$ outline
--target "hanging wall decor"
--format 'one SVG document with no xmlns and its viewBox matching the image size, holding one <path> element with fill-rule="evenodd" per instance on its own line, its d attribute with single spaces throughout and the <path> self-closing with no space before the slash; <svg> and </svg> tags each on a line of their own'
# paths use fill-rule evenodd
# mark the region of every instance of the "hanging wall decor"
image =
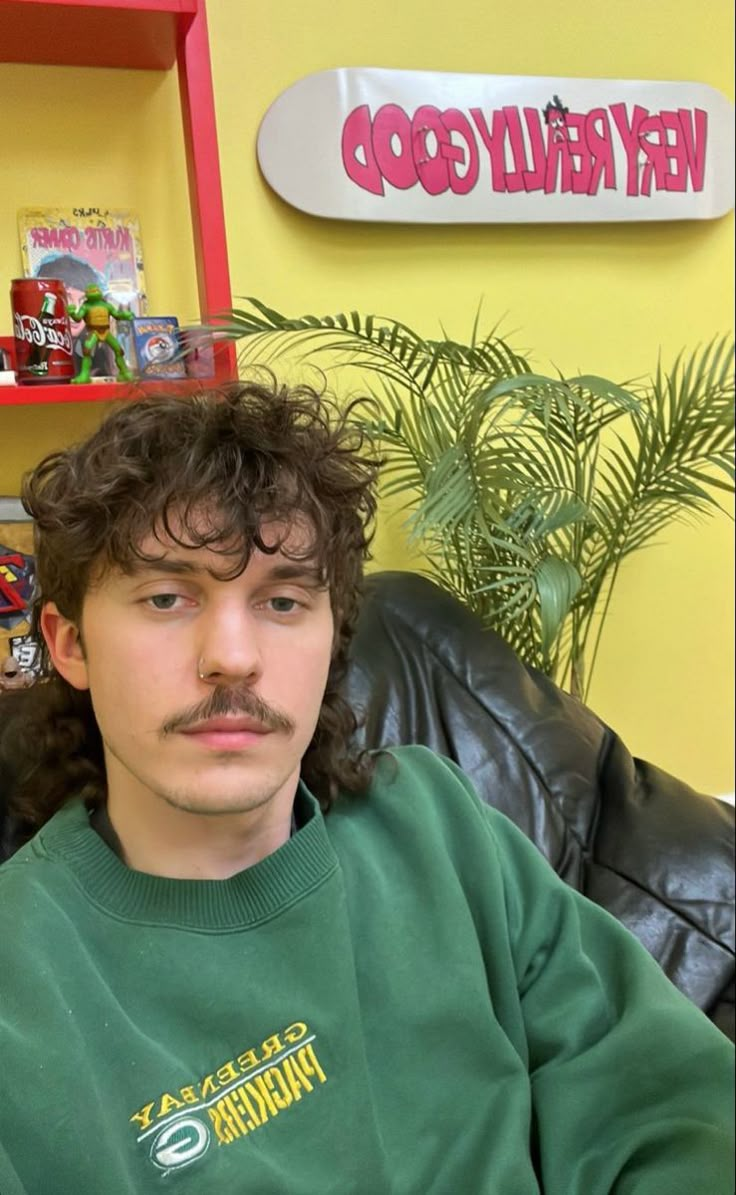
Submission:
<svg viewBox="0 0 736 1195">
<path fill-rule="evenodd" d="M 341 68 L 310 75 L 293 84 L 274 101 L 263 118 L 256 141 L 259 164 L 268 183 L 288 203 L 312 215 L 347 220 L 440 223 L 584 222 L 711 219 L 725 214 L 734 204 L 734 107 L 722 93 L 702 83 L 458 74 L 364 68 Z"/>
</svg>

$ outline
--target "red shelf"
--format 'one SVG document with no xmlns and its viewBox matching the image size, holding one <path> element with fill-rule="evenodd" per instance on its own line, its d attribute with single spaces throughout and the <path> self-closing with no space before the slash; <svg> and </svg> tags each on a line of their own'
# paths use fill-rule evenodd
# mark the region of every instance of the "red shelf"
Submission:
<svg viewBox="0 0 736 1195">
<path fill-rule="evenodd" d="M 0 0 L 0 61 L 51 65 L 154 69 L 165 70 L 177 66 L 201 318 L 205 323 L 232 306 L 205 4 L 205 0 Z M 107 401 L 130 394 L 129 387 L 105 384 L 86 386 L 0 387 L 0 406 L 33 403 Z M 231 343 L 216 346 L 216 381 L 222 382 L 237 376 L 235 349 Z"/>
<path fill-rule="evenodd" d="M 86 0 L 0 0 L 0 61 L 30 64 L 88 66 L 168 70 L 177 62 L 177 44 L 198 9 L 197 0 L 103 0 L 97 3 Z"/>
<path fill-rule="evenodd" d="M 150 382 L 82 384 L 78 385 L 64 384 L 0 386 L 0 406 L 101 402 L 110 402 L 122 399 L 137 399 L 158 393 L 192 393 L 218 385 L 216 379 L 188 379 Z"/>
<path fill-rule="evenodd" d="M 75 385 L 70 383 L 48 384 L 26 384 L 0 385 L 0 407 L 7 406 L 89 402 L 104 402 L 137 397 L 158 391 L 175 392 L 191 392 L 226 384 L 234 379 L 233 346 L 224 341 L 213 345 L 215 375 L 210 378 L 195 378 L 160 380 L 147 380 L 137 379 L 128 383 L 103 382 Z M 0 348 L 10 355 L 10 365 L 15 365 L 13 337 L 0 337 Z"/>
<path fill-rule="evenodd" d="M 123 396 L 124 386 L 114 383 L 70 386 L 70 384 L 50 385 L 16 385 L 0 387 L 0 407 L 8 406 L 50 404 L 98 401 L 112 401 Z"/>
</svg>

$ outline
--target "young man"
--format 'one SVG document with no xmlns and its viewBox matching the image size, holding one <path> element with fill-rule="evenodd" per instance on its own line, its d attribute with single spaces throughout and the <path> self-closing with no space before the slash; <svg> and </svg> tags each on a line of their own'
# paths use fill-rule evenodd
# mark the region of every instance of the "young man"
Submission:
<svg viewBox="0 0 736 1195">
<path fill-rule="evenodd" d="M 18 773 L 16 803 L 33 837 L 0 870 L 0 1192 L 4 1195 L 137 1195 L 167 1180 L 179 1192 L 228 1191 L 268 1195 L 496 1195 L 732 1195 L 729 1045 L 618 923 L 563 884 L 518 830 L 478 800 L 457 768 L 418 746 L 362 757 L 349 747 L 355 720 L 339 695 L 374 510 L 374 468 L 344 418 L 329 419 L 317 395 L 252 385 L 194 399 L 158 398 L 121 407 L 86 443 L 47 458 L 25 482 L 24 500 L 35 521 L 39 593 L 34 617 L 45 642 L 47 680 L 32 691 L 34 716 L 25 729 L 30 762 Z"/>
</svg>

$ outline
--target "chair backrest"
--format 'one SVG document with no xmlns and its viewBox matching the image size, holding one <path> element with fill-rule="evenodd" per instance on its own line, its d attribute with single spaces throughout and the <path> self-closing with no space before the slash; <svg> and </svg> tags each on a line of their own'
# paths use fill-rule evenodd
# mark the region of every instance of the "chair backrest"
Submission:
<svg viewBox="0 0 736 1195">
<path fill-rule="evenodd" d="M 347 695 L 365 713 L 360 741 L 371 747 L 420 742 L 455 760 L 471 778 L 481 798 L 509 816 L 541 850 L 563 879 L 612 913 L 642 941 L 677 986 L 704 1009 L 711 1010 L 733 978 L 733 810 L 649 764 L 633 758 L 617 735 L 588 709 L 541 674 L 523 664 L 498 636 L 484 629 L 463 605 L 426 578 L 411 573 L 378 573 L 368 577 L 364 604 L 352 649 Z"/>
</svg>

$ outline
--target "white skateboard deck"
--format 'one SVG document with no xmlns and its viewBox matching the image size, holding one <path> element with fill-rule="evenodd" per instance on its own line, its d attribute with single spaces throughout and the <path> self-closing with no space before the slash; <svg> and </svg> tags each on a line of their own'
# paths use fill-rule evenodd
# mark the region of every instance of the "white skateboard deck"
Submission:
<svg viewBox="0 0 736 1195">
<path fill-rule="evenodd" d="M 584 222 L 712 219 L 724 214 L 734 206 L 734 109 L 727 97 L 702 83 L 482 75 L 342 67 L 304 77 L 278 96 L 263 118 L 256 141 L 259 164 L 268 184 L 288 203 L 309 214 L 341 220 L 446 223 Z"/>
</svg>

